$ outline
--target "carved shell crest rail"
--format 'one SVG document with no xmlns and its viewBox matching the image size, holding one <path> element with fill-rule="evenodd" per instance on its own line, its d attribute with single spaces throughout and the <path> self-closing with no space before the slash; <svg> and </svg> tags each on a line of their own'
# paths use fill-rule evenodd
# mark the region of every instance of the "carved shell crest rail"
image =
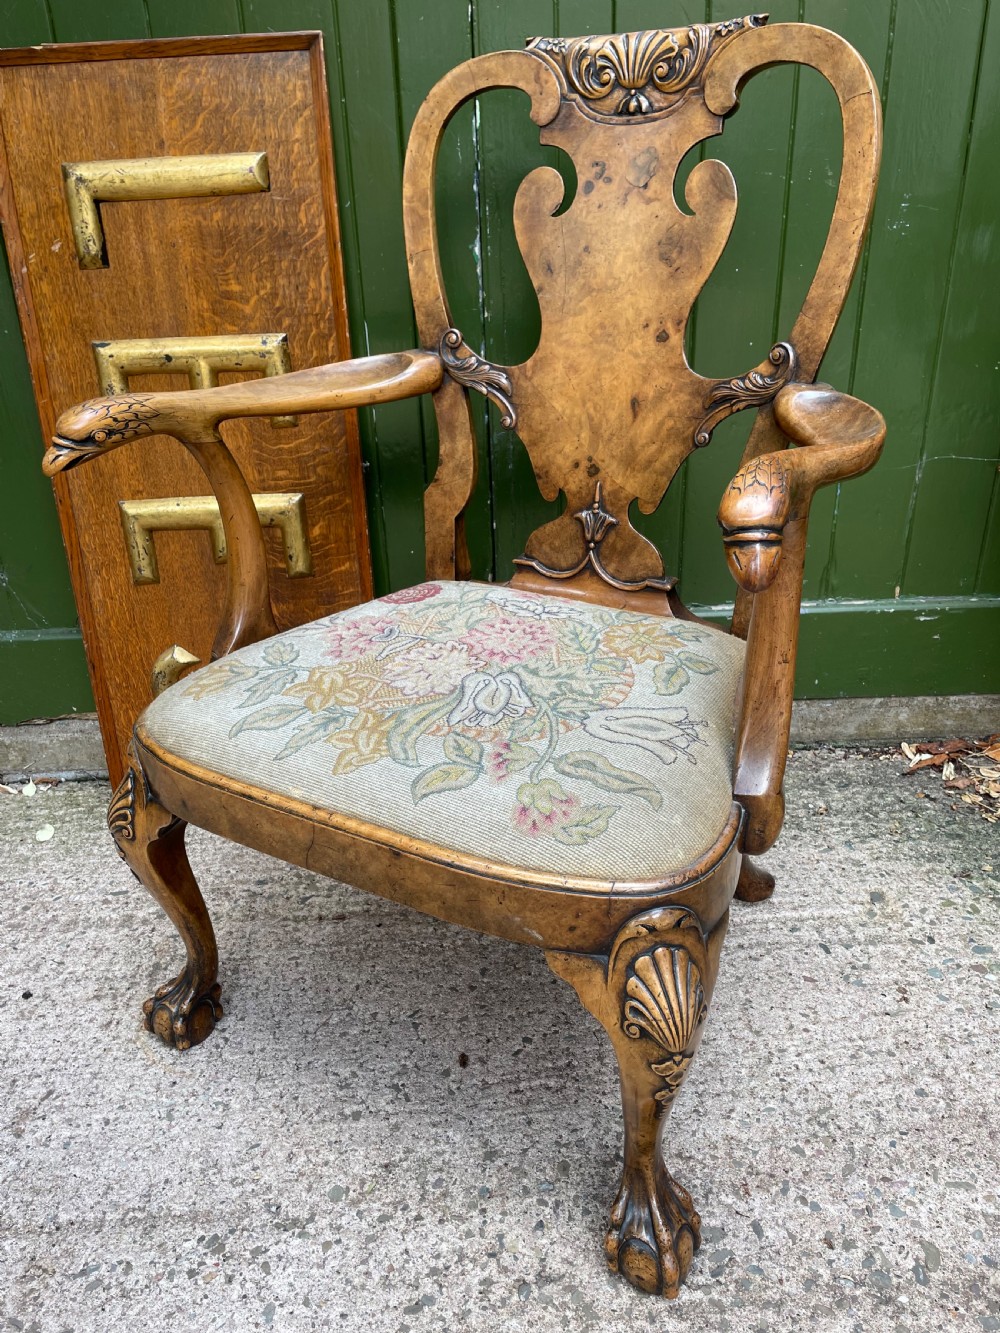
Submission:
<svg viewBox="0 0 1000 1333">
<path fill-rule="evenodd" d="M 561 38 L 535 37 L 526 43 L 528 50 L 544 56 L 559 72 L 569 93 L 576 95 L 586 113 L 604 121 L 622 116 L 653 116 L 670 112 L 699 80 L 709 57 L 723 44 L 745 29 L 763 26 L 769 16 L 755 14 L 714 24 L 698 24 L 672 30 L 650 30 L 613 35 Z"/>
</svg>

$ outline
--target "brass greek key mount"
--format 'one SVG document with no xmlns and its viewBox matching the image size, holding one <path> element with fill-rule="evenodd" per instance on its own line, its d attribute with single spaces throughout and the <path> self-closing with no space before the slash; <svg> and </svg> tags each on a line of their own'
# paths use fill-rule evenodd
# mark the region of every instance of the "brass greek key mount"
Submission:
<svg viewBox="0 0 1000 1333">
<path fill-rule="evenodd" d="M 129 393 L 129 376 L 145 373 L 186 375 L 191 389 L 216 387 L 220 372 L 252 372 L 271 377 L 288 373 L 292 369 L 287 333 L 262 333 L 243 335 L 94 341 L 92 346 L 102 393 L 106 395 L 120 395 Z M 298 425 L 298 417 L 289 415 L 271 417 L 271 425 L 277 427 Z"/>
<path fill-rule="evenodd" d="M 100 269 L 109 267 L 100 208 L 102 203 L 173 198 L 209 197 L 260 192 L 270 190 L 269 170 L 266 152 L 241 153 L 74 162 L 61 165 L 65 192 L 79 264 L 82 269 Z"/>
<path fill-rule="evenodd" d="M 583 557 L 572 568 L 556 569 L 533 557 L 523 554 L 512 561 L 516 565 L 533 569 L 547 577 L 560 580 L 574 577 L 589 567 L 606 583 L 622 591 L 637 591 L 647 588 L 668 592 L 676 585 L 677 580 L 673 577 L 654 578 L 632 581 L 619 579 L 608 571 L 601 558 L 600 547 L 609 531 L 618 526 L 619 521 L 604 508 L 601 482 L 597 481 L 594 499 L 589 506 L 573 515 L 581 524 L 586 547 Z"/>
<path fill-rule="evenodd" d="M 119 501 L 122 525 L 133 581 L 137 585 L 158 583 L 160 578 L 153 539 L 154 531 L 177 530 L 208 530 L 211 536 L 214 560 L 222 564 L 227 558 L 227 548 L 218 501 L 212 495 Z M 301 492 L 280 493 L 254 494 L 253 499 L 262 527 L 278 527 L 282 533 L 288 577 L 305 577 L 313 572 L 305 520 L 305 502 Z"/>
</svg>

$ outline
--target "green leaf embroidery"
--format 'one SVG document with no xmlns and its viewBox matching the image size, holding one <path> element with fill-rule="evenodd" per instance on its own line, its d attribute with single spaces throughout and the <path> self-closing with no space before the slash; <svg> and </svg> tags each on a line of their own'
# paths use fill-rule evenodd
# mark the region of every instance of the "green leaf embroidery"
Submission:
<svg viewBox="0 0 1000 1333">
<path fill-rule="evenodd" d="M 321 740 L 344 727 L 348 720 L 348 715 L 340 709 L 328 709 L 312 716 L 294 731 L 280 752 L 274 756 L 275 760 L 282 760 Z"/>
<path fill-rule="evenodd" d="M 482 771 L 477 767 L 472 767 L 465 764 L 442 764 L 427 770 L 418 776 L 411 785 L 411 792 L 414 802 L 418 803 L 427 797 L 442 792 L 458 790 L 466 787 L 475 782 Z"/>
<path fill-rule="evenodd" d="M 689 670 L 699 674 L 715 674 L 718 670 L 718 665 L 714 662 L 689 651 L 683 651 L 679 653 L 680 659 Z"/>
<path fill-rule="evenodd" d="M 263 651 L 263 659 L 270 665 L 274 667 L 286 666 L 296 661 L 299 656 L 299 649 L 295 645 L 276 641 L 267 643 Z"/>
<path fill-rule="evenodd" d="M 672 695 L 680 693 L 689 682 L 689 673 L 682 664 L 665 661 L 655 668 L 653 674 L 654 686 L 657 693 L 663 695 Z"/>
<path fill-rule="evenodd" d="M 554 829 L 552 835 L 555 840 L 566 845 L 578 846 L 603 834 L 607 829 L 609 820 L 618 810 L 619 806 L 593 806 L 582 808 L 574 820 Z"/>
<path fill-rule="evenodd" d="M 662 805 L 662 794 L 639 773 L 619 768 L 598 752 L 576 751 L 553 758 L 553 765 L 559 772 L 568 777 L 585 780 L 607 791 L 636 795 L 648 802 L 653 809 L 660 809 Z"/>
<path fill-rule="evenodd" d="M 508 749 L 502 756 L 502 763 L 506 775 L 517 773 L 537 763 L 540 757 L 539 752 L 533 747 L 516 742 L 511 742 Z"/>
<path fill-rule="evenodd" d="M 184 693 L 199 699 L 226 691 L 232 686 L 254 679 L 259 674 L 259 668 L 237 660 L 222 659 L 221 661 L 199 672 L 184 689 Z"/>
<path fill-rule="evenodd" d="M 480 767 L 483 755 L 483 747 L 481 743 L 458 732 L 451 732 L 445 738 L 443 745 L 444 756 L 455 763 Z"/>
<path fill-rule="evenodd" d="M 300 717 L 306 711 L 302 705 L 291 703 L 276 703 L 241 718 L 229 731 L 229 737 L 234 738 L 244 731 L 277 730 Z"/>
<path fill-rule="evenodd" d="M 415 767 L 420 765 L 416 747 L 417 742 L 435 721 L 448 713 L 458 698 L 458 690 L 445 698 L 439 698 L 424 704 L 401 710 L 394 720 L 387 737 L 389 755 L 398 764 Z"/>
<path fill-rule="evenodd" d="M 267 699 L 280 694 L 290 685 L 294 683 L 299 673 L 297 668 L 293 667 L 269 672 L 247 690 L 242 701 L 238 706 L 242 708 L 249 707 L 263 702 Z"/>
<path fill-rule="evenodd" d="M 572 651 L 589 658 L 594 656 L 597 650 L 599 639 L 598 633 L 590 627 L 571 620 L 564 620 L 559 627 L 559 635 L 564 645 Z"/>
</svg>

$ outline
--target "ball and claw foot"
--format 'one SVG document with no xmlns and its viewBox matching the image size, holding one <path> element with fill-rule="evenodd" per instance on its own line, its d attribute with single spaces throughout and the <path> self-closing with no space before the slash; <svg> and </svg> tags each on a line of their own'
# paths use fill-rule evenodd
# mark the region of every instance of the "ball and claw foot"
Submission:
<svg viewBox="0 0 1000 1333">
<path fill-rule="evenodd" d="M 625 1171 L 610 1217 L 611 1224 L 605 1240 L 605 1253 L 611 1272 L 619 1273 L 632 1285 L 645 1292 L 675 1299 L 701 1241 L 701 1221 L 689 1193 L 673 1179 L 663 1166 L 657 1165 L 653 1170 L 640 1168 Z"/>
<path fill-rule="evenodd" d="M 221 986 L 216 982 L 205 992 L 199 995 L 187 972 L 182 972 L 178 977 L 162 986 L 143 1005 L 144 1027 L 167 1043 L 182 1051 L 201 1043 L 209 1036 L 224 1012 L 220 1002 Z"/>
</svg>

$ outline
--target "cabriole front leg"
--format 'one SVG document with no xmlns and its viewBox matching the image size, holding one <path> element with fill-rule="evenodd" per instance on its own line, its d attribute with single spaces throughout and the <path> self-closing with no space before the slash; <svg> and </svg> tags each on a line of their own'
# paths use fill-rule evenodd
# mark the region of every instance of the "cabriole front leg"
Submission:
<svg viewBox="0 0 1000 1333">
<path fill-rule="evenodd" d="M 618 1061 L 624 1119 L 624 1164 L 620 1186 L 611 1211 L 605 1251 L 609 1266 L 642 1291 L 676 1297 L 700 1242 L 700 1218 L 687 1191 L 673 1179 L 664 1162 L 663 1135 L 669 1113 L 697 1048 L 714 984 L 728 912 L 707 935 L 698 916 L 687 907 L 666 907 L 639 914 L 622 927 L 607 958 L 551 951 L 546 956 L 554 972 L 573 986 L 585 1007 L 607 1030 Z"/>
<path fill-rule="evenodd" d="M 181 974 L 158 989 L 143 1005 L 145 1027 L 182 1051 L 205 1040 L 223 1014 L 217 977 L 218 954 L 214 933 L 205 903 L 190 867 L 184 845 L 186 823 L 169 812 L 153 798 L 133 748 L 129 746 L 127 771 L 110 802 L 107 822 L 121 856 L 141 884 L 151 893 L 176 927 L 186 947 L 187 959 Z"/>
</svg>

